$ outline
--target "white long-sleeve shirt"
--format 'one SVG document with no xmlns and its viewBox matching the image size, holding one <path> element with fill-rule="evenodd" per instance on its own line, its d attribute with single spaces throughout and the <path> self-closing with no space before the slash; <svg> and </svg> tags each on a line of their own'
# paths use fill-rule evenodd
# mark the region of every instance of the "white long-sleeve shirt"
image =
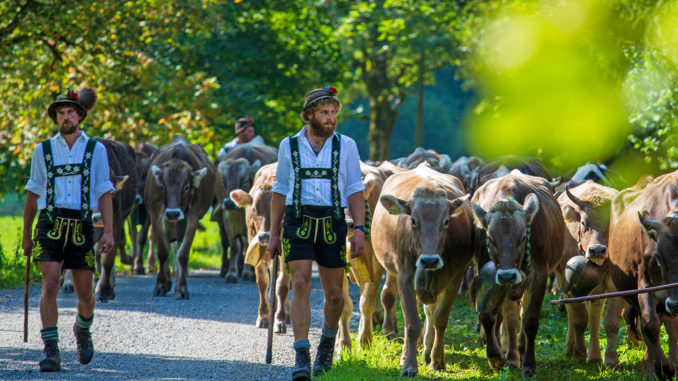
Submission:
<svg viewBox="0 0 678 381">
<path fill-rule="evenodd" d="M 115 190 L 110 178 L 108 160 L 105 146 L 98 141 L 93 152 L 90 180 L 90 209 L 95 210 L 98 205 L 98 199 L 104 194 Z M 90 138 L 82 131 L 70 150 L 64 137 L 59 133 L 50 139 L 54 165 L 71 164 L 77 164 L 82 163 L 87 143 Z M 68 209 L 81 210 L 81 194 L 82 190 L 81 175 L 56 177 L 54 182 L 55 190 L 55 207 Z M 32 156 L 30 177 L 24 189 L 40 196 L 38 200 L 38 210 L 46 208 L 47 171 L 45 163 L 42 144 L 37 144 Z"/>
<path fill-rule="evenodd" d="M 362 179 L 359 153 L 355 141 L 346 135 L 340 134 L 340 157 L 338 183 L 340 193 L 341 207 L 348 207 L 348 196 L 365 189 Z M 293 195 L 294 173 L 292 163 L 289 137 L 285 137 L 280 144 L 278 154 L 278 163 L 275 182 L 272 191 L 286 196 L 286 205 L 293 205 Z M 309 126 L 304 126 L 297 135 L 300 155 L 300 164 L 302 168 L 331 168 L 331 161 L 332 143 L 334 135 L 328 138 L 320 152 L 316 155 L 306 137 L 306 131 Z M 326 206 L 332 206 L 331 179 L 302 179 L 301 205 Z"/>
</svg>

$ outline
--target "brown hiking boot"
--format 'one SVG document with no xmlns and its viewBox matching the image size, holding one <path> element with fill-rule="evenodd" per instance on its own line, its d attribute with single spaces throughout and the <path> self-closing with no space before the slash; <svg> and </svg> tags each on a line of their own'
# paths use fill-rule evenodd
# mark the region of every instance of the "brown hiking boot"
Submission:
<svg viewBox="0 0 678 381">
<path fill-rule="evenodd" d="M 79 327 L 76 322 L 73 328 L 74 334 L 76 339 L 78 360 L 82 364 L 88 364 L 91 360 L 94 354 L 93 345 L 89 328 L 83 328 Z"/>
<path fill-rule="evenodd" d="M 302 348 L 296 350 L 296 358 L 295 365 L 292 372 L 292 381 L 311 381 L 311 375 L 310 356 L 308 348 Z"/>
<path fill-rule="evenodd" d="M 327 337 L 321 335 L 321 337 L 317 352 L 315 361 L 313 365 L 313 376 L 317 376 L 329 370 L 331 367 L 333 359 L 333 354 L 336 337 L 332 338 Z"/>
<path fill-rule="evenodd" d="M 45 347 L 43 351 L 46 357 L 39 362 L 40 371 L 45 372 L 60 371 L 60 352 L 58 348 L 58 342 L 55 340 L 48 340 L 44 342 Z"/>
</svg>

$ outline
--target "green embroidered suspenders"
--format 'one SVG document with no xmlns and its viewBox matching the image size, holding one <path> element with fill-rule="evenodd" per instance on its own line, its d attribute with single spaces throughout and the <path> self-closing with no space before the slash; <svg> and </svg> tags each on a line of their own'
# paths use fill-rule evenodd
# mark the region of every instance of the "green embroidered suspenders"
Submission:
<svg viewBox="0 0 678 381">
<path fill-rule="evenodd" d="M 77 175 L 81 175 L 81 217 L 82 221 L 88 221 L 91 219 L 90 200 L 90 180 L 91 168 L 93 157 L 93 152 L 96 145 L 96 140 L 89 138 L 87 144 L 82 162 L 79 164 L 72 164 L 54 165 L 50 140 L 43 141 L 42 144 L 47 173 L 46 206 L 46 213 L 50 224 L 54 225 L 55 219 L 55 178 L 60 177 Z"/>
<path fill-rule="evenodd" d="M 294 136 L 289 137 L 291 152 L 293 169 L 295 175 L 293 193 L 293 206 L 296 219 L 300 218 L 302 213 L 301 196 L 301 180 L 306 179 L 329 179 L 331 182 L 333 217 L 338 220 L 342 218 L 342 213 L 339 188 L 338 187 L 338 180 L 340 156 L 340 139 L 339 134 L 335 134 L 332 143 L 332 149 L 331 168 L 301 168 L 298 138 Z"/>
</svg>

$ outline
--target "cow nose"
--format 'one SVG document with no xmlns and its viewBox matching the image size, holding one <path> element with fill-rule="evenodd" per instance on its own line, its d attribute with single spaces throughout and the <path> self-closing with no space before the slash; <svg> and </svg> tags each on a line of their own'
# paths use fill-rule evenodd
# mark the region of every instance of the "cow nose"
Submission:
<svg viewBox="0 0 678 381">
<path fill-rule="evenodd" d="M 351 219 L 346 219 L 346 224 L 349 230 L 352 229 L 354 225 L 354 221 Z"/>
<path fill-rule="evenodd" d="M 235 210 L 233 209 L 239 208 L 238 207 L 232 199 L 228 198 L 226 199 L 224 199 L 222 207 L 226 210 Z"/>
<path fill-rule="evenodd" d="M 496 283 L 500 285 L 517 284 L 522 281 L 522 277 L 520 273 L 515 269 L 499 269 L 496 274 Z"/>
<path fill-rule="evenodd" d="M 590 245 L 587 250 L 587 258 L 593 257 L 598 258 L 607 258 L 607 247 L 604 245 L 600 244 L 596 244 L 594 245 Z"/>
<path fill-rule="evenodd" d="M 98 228 L 102 228 L 104 227 L 103 222 L 103 220 L 100 212 L 97 212 L 92 215 L 92 223 L 94 227 Z"/>
<path fill-rule="evenodd" d="M 425 270 L 436 270 L 443 267 L 443 262 L 441 258 L 438 254 L 423 254 L 419 256 L 416 264 L 417 268 Z"/>
<path fill-rule="evenodd" d="M 674 300 L 669 297 L 669 298 L 666 299 L 665 305 L 666 309 L 669 313 L 673 315 L 678 314 L 678 300 Z"/>
<path fill-rule="evenodd" d="M 258 239 L 262 246 L 268 246 L 268 243 L 270 239 L 270 232 L 262 232 L 258 233 Z"/>
<path fill-rule="evenodd" d="M 170 221 L 175 221 L 182 220 L 184 216 L 183 217 L 183 212 L 179 209 L 174 208 L 176 209 L 166 209 L 164 214 L 166 219 Z"/>
</svg>

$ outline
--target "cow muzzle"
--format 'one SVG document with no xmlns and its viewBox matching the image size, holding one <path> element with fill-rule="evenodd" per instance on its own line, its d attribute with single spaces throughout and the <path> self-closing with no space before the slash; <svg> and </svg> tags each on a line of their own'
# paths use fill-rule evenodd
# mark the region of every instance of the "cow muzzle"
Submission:
<svg viewBox="0 0 678 381">
<path fill-rule="evenodd" d="M 102 216 L 100 212 L 96 212 L 92 214 L 92 221 L 93 227 L 98 228 L 103 228 L 104 226 L 103 220 Z"/>
<path fill-rule="evenodd" d="M 416 267 L 423 270 L 437 270 L 443 267 L 444 263 L 440 255 L 436 254 L 423 254 L 419 256 L 419 257 L 416 263 Z"/>
<path fill-rule="evenodd" d="M 495 280 L 496 284 L 501 285 L 513 285 L 521 283 L 525 277 L 522 272 L 514 268 L 515 269 L 501 269 L 497 270 Z"/>
<path fill-rule="evenodd" d="M 257 236 L 259 241 L 260 242 L 262 246 L 268 246 L 270 239 L 270 232 L 259 232 Z"/>
<path fill-rule="evenodd" d="M 596 245 L 591 245 L 587 248 L 586 255 L 586 259 L 601 267 L 608 258 L 607 246 L 600 244 L 594 244 Z"/>
<path fill-rule="evenodd" d="M 233 200 L 229 198 L 225 198 L 222 204 L 222 208 L 225 210 L 233 210 L 239 208 Z"/>
<path fill-rule="evenodd" d="M 182 210 L 178 208 L 166 208 L 164 214 L 164 218 L 169 221 L 172 222 L 180 221 L 184 219 L 184 214 Z"/>
<path fill-rule="evenodd" d="M 674 315 L 678 314 L 678 300 L 675 300 L 670 297 L 666 299 L 665 303 L 665 307 L 667 311 L 668 312 L 673 315 Z"/>
</svg>

